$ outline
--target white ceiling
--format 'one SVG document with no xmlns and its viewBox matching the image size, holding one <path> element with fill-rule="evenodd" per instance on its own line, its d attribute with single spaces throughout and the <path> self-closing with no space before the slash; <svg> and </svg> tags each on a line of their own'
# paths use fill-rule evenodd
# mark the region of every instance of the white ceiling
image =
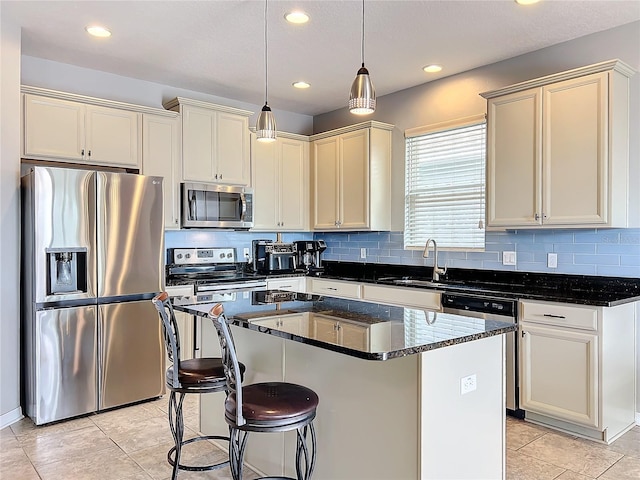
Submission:
<svg viewBox="0 0 640 480">
<path fill-rule="evenodd" d="M 264 2 L 256 0 L 162 1 L 1 1 L 1 14 L 22 26 L 22 50 L 23 54 L 238 100 L 259 105 L 264 102 Z M 523 7 L 510 0 L 409 1 L 367 0 L 365 5 L 366 25 L 365 61 L 377 92 L 380 96 L 640 19 L 640 0 L 544 0 L 533 6 Z M 269 0 L 269 103 L 272 108 L 313 115 L 337 109 L 346 105 L 351 84 L 360 65 L 361 0 Z M 303 9 L 312 17 L 308 24 L 300 26 L 288 24 L 282 15 L 295 7 Z M 101 23 L 114 33 L 110 39 L 95 39 L 86 34 L 83 27 L 92 23 Z M 439 62 L 445 68 L 440 74 L 424 74 L 422 66 Z M 303 79 L 313 86 L 306 90 L 293 89 L 291 83 Z"/>
</svg>

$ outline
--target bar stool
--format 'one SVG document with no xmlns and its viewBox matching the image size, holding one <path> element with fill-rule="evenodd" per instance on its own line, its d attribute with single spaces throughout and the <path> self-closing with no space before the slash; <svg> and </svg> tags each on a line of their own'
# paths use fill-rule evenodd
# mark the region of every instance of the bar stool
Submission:
<svg viewBox="0 0 640 480">
<path fill-rule="evenodd" d="M 296 463 L 296 479 L 288 477 L 262 477 L 271 479 L 306 480 L 311 479 L 316 459 L 316 437 L 313 424 L 319 400 L 315 392 L 305 386 L 282 382 L 257 383 L 243 386 L 239 380 L 242 374 L 240 365 L 237 359 L 234 342 L 221 304 L 217 304 L 208 312 L 218 333 L 228 387 L 225 405 L 225 418 L 230 427 L 230 468 L 234 480 L 242 480 L 243 460 L 249 432 L 259 432 L 264 433 L 297 430 Z M 311 435 L 311 452 L 307 445 L 307 433 Z"/>
<path fill-rule="evenodd" d="M 195 471 L 207 471 L 219 469 L 229 465 L 229 461 L 203 466 L 194 466 L 181 464 L 180 460 L 182 449 L 185 445 L 198 441 L 214 439 L 230 441 L 230 437 L 216 435 L 200 436 L 187 440 L 183 440 L 184 429 L 183 412 L 182 407 L 185 394 L 193 393 L 200 394 L 226 391 L 227 383 L 221 358 L 199 358 L 184 360 L 180 360 L 180 338 L 174 311 L 167 292 L 162 292 L 151 300 L 158 311 L 163 329 L 163 334 L 168 356 L 173 365 L 166 370 L 166 386 L 170 391 L 168 415 L 171 431 L 175 444 L 168 452 L 167 457 L 168 462 L 173 468 L 171 480 L 177 479 L 178 470 Z M 245 370 L 244 365 L 240 364 L 238 368 L 240 383 Z"/>
</svg>

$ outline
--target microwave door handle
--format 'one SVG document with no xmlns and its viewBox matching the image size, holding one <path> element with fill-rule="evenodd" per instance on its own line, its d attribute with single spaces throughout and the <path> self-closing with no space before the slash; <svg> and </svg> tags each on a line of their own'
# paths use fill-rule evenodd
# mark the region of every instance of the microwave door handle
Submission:
<svg viewBox="0 0 640 480">
<path fill-rule="evenodd" d="M 196 220 L 197 218 L 197 205 L 195 192 L 194 192 L 189 202 L 189 209 L 190 219 L 192 220 Z"/>
<path fill-rule="evenodd" d="M 246 201 L 245 194 L 241 192 L 240 197 L 240 211 L 241 209 L 240 215 L 240 219 L 241 221 L 245 221 L 246 209 Z"/>
</svg>

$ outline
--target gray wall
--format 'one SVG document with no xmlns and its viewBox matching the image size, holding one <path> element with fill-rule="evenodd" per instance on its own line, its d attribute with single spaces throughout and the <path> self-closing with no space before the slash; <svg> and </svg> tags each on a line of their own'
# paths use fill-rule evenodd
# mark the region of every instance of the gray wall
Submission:
<svg viewBox="0 0 640 480">
<path fill-rule="evenodd" d="M 163 108 L 162 103 L 180 96 L 243 109 L 255 112 L 250 119 L 250 125 L 254 125 L 262 106 L 179 88 L 122 76 L 28 56 L 22 56 L 21 79 L 22 84 L 107 99 L 159 108 Z M 311 116 L 273 109 L 279 130 L 293 133 L 311 134 L 313 121 Z"/>
<path fill-rule="evenodd" d="M 19 217 L 20 131 L 20 93 L 19 89 L 20 75 L 20 54 L 21 44 L 20 29 L 8 22 L 6 18 L 2 16 L 0 29 L 0 102 L 2 106 L 0 114 L 0 226 L 0 252 L 2 252 L 2 265 L 0 279 L 0 428 L 20 418 L 19 379 L 19 357 L 20 353 L 19 342 Z"/>
<path fill-rule="evenodd" d="M 616 58 L 623 60 L 635 69 L 640 71 L 640 22 L 634 22 L 617 28 L 597 33 L 500 62 L 380 97 L 374 114 L 365 118 L 352 115 L 344 108 L 314 117 L 313 131 L 317 133 L 366 120 L 375 120 L 396 125 L 393 140 L 392 192 L 394 231 L 403 231 L 404 161 L 404 133 L 406 129 L 457 119 L 468 116 L 486 113 L 486 101 L 478 94 L 523 81 Z M 632 205 L 640 204 L 640 136 L 632 134 L 640 131 L 640 73 L 631 78 L 631 103 L 630 128 L 631 135 L 630 157 L 632 162 L 631 179 L 636 182 L 637 188 L 632 188 Z M 370 71 L 371 76 L 375 86 L 375 71 Z"/>
</svg>

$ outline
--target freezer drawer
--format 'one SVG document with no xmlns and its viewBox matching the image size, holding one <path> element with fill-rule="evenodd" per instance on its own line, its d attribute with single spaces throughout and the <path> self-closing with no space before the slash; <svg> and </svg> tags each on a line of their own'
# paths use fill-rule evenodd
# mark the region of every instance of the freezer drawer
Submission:
<svg viewBox="0 0 640 480">
<path fill-rule="evenodd" d="M 27 382 L 28 414 L 38 425 L 96 411 L 97 405 L 97 347 L 96 306 L 87 306 L 48 310 L 35 312 L 35 354 L 32 365 L 27 374 Z"/>
<path fill-rule="evenodd" d="M 101 363 L 99 397 L 99 410 L 105 409 L 163 395 L 165 391 L 164 382 L 165 356 L 159 317 L 155 308 L 150 300 L 99 305 Z"/>
</svg>

